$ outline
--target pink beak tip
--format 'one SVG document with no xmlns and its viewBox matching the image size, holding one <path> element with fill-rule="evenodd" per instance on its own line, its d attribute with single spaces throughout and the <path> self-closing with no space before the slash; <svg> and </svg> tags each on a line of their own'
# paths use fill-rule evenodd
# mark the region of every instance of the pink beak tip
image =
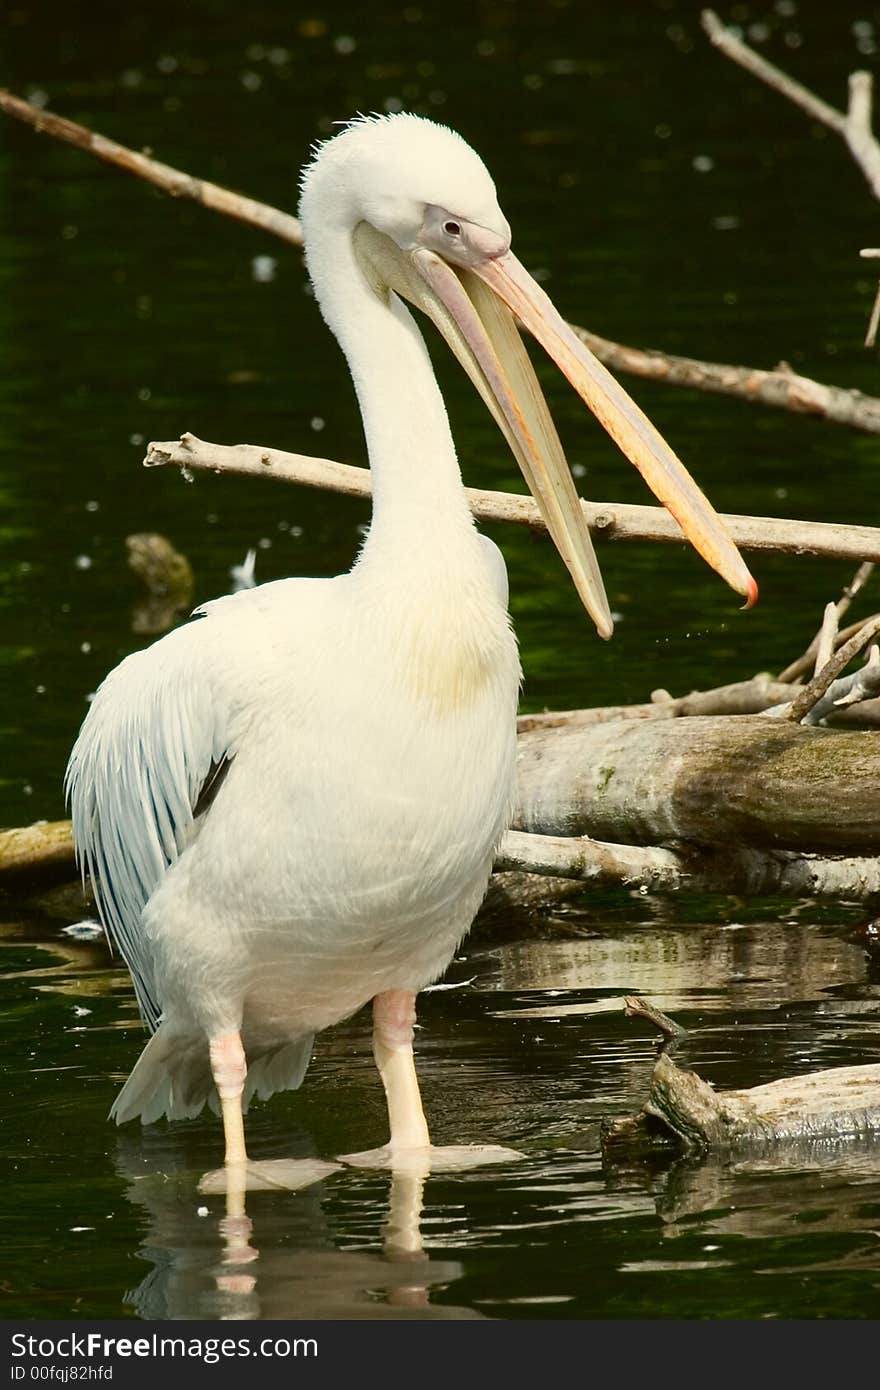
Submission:
<svg viewBox="0 0 880 1390">
<path fill-rule="evenodd" d="M 757 582 L 750 574 L 748 586 L 745 592 L 746 602 L 743 606 L 744 610 L 748 610 L 754 607 L 759 597 L 759 592 Z"/>
</svg>

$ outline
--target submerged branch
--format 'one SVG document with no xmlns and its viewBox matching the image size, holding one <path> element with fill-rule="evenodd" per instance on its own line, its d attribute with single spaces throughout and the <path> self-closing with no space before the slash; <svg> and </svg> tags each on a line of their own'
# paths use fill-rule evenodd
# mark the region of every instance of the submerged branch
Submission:
<svg viewBox="0 0 880 1390">
<path fill-rule="evenodd" d="M 173 465 L 188 471 L 227 472 L 275 479 L 360 497 L 369 497 L 371 490 L 370 470 L 325 459 L 251 445 L 222 446 L 202 441 L 187 432 L 177 441 L 150 443 L 144 463 L 147 467 Z M 880 560 L 880 528 L 726 514 L 722 517 L 735 543 L 744 549 L 814 555 L 857 560 Z M 680 543 L 686 540 L 676 520 L 662 507 L 581 501 L 591 532 L 602 538 Z M 482 521 L 518 522 L 537 530 L 547 529 L 534 500 L 522 495 L 468 488 L 466 492 L 474 515 Z"/>
</svg>

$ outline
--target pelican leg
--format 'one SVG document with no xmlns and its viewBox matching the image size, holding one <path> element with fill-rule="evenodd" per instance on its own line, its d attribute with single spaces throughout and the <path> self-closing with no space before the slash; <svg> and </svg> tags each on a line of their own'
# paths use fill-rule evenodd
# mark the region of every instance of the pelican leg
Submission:
<svg viewBox="0 0 880 1390">
<path fill-rule="evenodd" d="M 247 1072 L 247 1063 L 239 1032 L 234 1032 L 210 1039 L 209 1048 L 211 1070 L 221 1104 L 225 1143 L 225 1163 L 227 1167 L 245 1165 L 247 1161 L 243 1122 L 242 1099 Z"/>
<path fill-rule="evenodd" d="M 522 1158 L 516 1151 L 490 1145 L 432 1146 L 423 1109 L 415 1067 L 412 1042 L 415 1023 L 415 994 L 407 991 L 390 991 L 376 996 L 373 1001 L 373 1052 L 384 1087 L 389 1118 L 390 1136 L 388 1144 L 376 1150 L 341 1156 L 342 1161 L 360 1167 L 379 1167 L 410 1171 L 422 1177 L 432 1170 L 466 1168 Z"/>
<path fill-rule="evenodd" d="M 413 1038 L 415 1022 L 415 994 L 403 991 L 392 991 L 376 996 L 373 1002 L 373 1053 L 385 1090 L 390 1130 L 389 1150 L 394 1151 L 426 1149 L 430 1146 L 430 1139 L 421 1099 L 413 1053 Z"/>
<path fill-rule="evenodd" d="M 245 1145 L 242 1100 L 247 1073 L 247 1062 L 240 1035 L 235 1031 L 210 1040 L 209 1049 L 211 1069 L 220 1100 L 225 1140 L 224 1168 L 207 1174 L 200 1180 L 199 1191 L 206 1193 L 225 1192 L 227 1200 L 226 1233 L 228 1238 L 232 1231 L 243 1233 L 245 1249 L 250 1231 L 250 1224 L 245 1214 L 244 1195 L 247 1189 L 296 1190 L 321 1180 L 336 1171 L 339 1165 L 312 1159 L 286 1159 L 255 1162 L 249 1160 Z"/>
</svg>

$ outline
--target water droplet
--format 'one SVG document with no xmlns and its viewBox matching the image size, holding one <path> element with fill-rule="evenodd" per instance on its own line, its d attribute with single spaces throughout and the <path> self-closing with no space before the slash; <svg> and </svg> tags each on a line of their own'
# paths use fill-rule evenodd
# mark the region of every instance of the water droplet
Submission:
<svg viewBox="0 0 880 1390">
<path fill-rule="evenodd" d="M 251 259 L 251 270 L 253 279 L 258 283 L 268 283 L 274 280 L 277 267 L 277 259 L 270 255 L 257 255 Z"/>
</svg>

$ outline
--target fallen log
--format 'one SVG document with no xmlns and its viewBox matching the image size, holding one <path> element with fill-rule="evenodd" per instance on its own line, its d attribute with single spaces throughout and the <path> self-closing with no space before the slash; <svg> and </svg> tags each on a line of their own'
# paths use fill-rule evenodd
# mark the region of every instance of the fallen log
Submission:
<svg viewBox="0 0 880 1390">
<path fill-rule="evenodd" d="M 544 835 L 587 836 L 620 844 L 696 843 L 706 845 L 737 845 L 854 855 L 876 855 L 880 850 L 880 735 L 871 731 L 842 731 L 794 725 L 758 715 L 629 721 L 523 731 L 518 740 L 518 804 L 512 828 Z"/>
<path fill-rule="evenodd" d="M 799 1145 L 817 1146 L 878 1139 L 880 1135 L 880 1065 L 842 1067 L 779 1080 L 746 1090 L 718 1092 L 694 1072 L 679 1068 L 665 1051 L 655 1064 L 648 1098 L 639 1114 L 606 1121 L 602 1131 L 603 1155 L 612 1161 L 620 1152 L 670 1143 L 690 1153 L 722 1151 L 738 1158 L 743 1153 L 780 1151 L 780 1162 L 786 1162 L 786 1150 Z"/>
</svg>

